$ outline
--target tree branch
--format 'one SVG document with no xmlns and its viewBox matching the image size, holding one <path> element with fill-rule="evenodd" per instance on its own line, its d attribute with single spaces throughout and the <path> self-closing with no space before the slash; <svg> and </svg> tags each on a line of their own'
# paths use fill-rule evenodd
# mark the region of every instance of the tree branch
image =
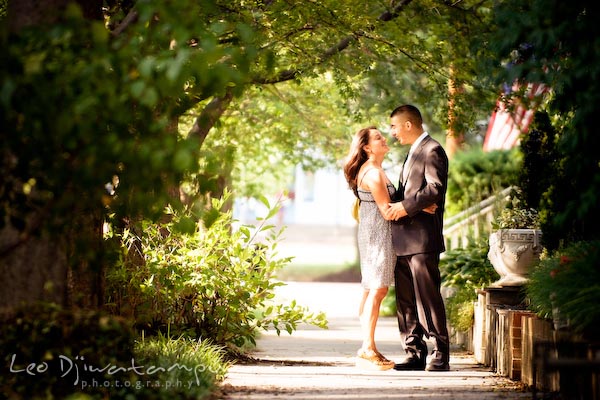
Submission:
<svg viewBox="0 0 600 400">
<path fill-rule="evenodd" d="M 364 35 L 364 31 L 357 31 L 343 38 L 337 43 L 326 50 L 318 59 L 318 64 L 324 63 L 335 55 L 343 51 L 350 46 L 351 43 L 357 40 Z M 275 77 L 267 78 L 255 77 L 250 83 L 257 84 L 273 84 L 290 80 L 295 78 L 302 73 L 303 69 L 297 68 L 299 69 L 291 69 L 280 71 Z M 392 9 L 381 14 L 377 19 L 379 22 L 388 22 L 398 17 L 403 9 L 414 0 L 401 0 Z M 374 25 L 367 26 L 367 30 L 374 30 Z"/>
<path fill-rule="evenodd" d="M 223 97 L 216 97 L 203 109 L 201 113 L 196 119 L 192 128 L 189 133 L 200 139 L 200 146 L 204 142 L 210 130 L 223 114 L 233 99 L 232 91 L 228 91 Z M 337 54 L 345 50 L 354 42 L 364 35 L 364 31 L 360 30 L 350 34 L 343 38 L 337 43 L 327 49 L 318 59 L 317 64 L 322 64 Z M 279 72 L 274 78 L 263 78 L 257 77 L 251 80 L 250 84 L 273 84 L 294 79 L 303 72 L 303 68 L 286 70 Z M 398 17 L 404 8 L 408 6 L 413 0 L 400 0 L 392 9 L 379 15 L 376 21 L 385 22 L 390 21 Z M 365 29 L 373 30 L 376 26 L 370 25 Z"/>
<path fill-rule="evenodd" d="M 200 146 L 202 145 L 210 130 L 226 110 L 233 98 L 233 94 L 231 90 L 228 90 L 224 96 L 215 97 L 209 102 L 196 119 L 189 133 L 189 134 L 197 137 L 200 141 Z"/>
<path fill-rule="evenodd" d="M 139 15 L 137 11 L 132 9 L 121 22 L 112 32 L 111 30 L 111 35 L 115 37 L 118 36 L 123 33 L 128 26 L 134 23 L 138 20 Z"/>
<path fill-rule="evenodd" d="M 7 224 L 0 230 L 0 259 L 7 256 L 11 252 L 15 250 L 30 240 L 41 227 L 43 222 L 48 217 L 49 211 L 54 203 L 53 201 L 49 201 L 43 208 L 32 213 L 27 221 L 24 229 L 20 232 L 11 225 Z"/>
</svg>

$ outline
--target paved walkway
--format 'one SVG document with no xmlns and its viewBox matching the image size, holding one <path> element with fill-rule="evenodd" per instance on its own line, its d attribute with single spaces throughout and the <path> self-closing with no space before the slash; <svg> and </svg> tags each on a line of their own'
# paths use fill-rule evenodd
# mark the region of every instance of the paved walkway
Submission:
<svg viewBox="0 0 600 400">
<path fill-rule="evenodd" d="M 290 336 L 286 332 L 278 336 L 273 330 L 262 334 L 252 355 L 260 361 L 250 364 L 237 364 L 232 367 L 223 385 L 223 398 L 228 400 L 247 399 L 358 399 L 434 399 L 455 400 L 530 399 L 532 394 L 522 391 L 520 383 L 498 376 L 476 363 L 470 355 L 462 351 L 453 351 L 450 358 L 451 368 L 450 372 L 400 371 L 368 371 L 355 368 L 353 356 L 360 345 L 360 330 L 356 313 L 361 288 L 358 283 L 332 283 L 290 282 L 278 291 L 277 295 L 284 301 L 293 299 L 314 311 L 325 311 L 329 321 L 329 330 L 324 330 L 308 326 L 302 326 Z M 381 318 L 376 334 L 379 350 L 389 358 L 398 361 L 405 356 L 399 342 L 395 318 Z"/>
</svg>

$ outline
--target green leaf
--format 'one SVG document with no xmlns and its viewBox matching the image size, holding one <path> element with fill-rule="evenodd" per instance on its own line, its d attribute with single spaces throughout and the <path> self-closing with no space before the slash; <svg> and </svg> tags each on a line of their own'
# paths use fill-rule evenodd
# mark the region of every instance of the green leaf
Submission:
<svg viewBox="0 0 600 400">
<path fill-rule="evenodd" d="M 138 66 L 138 69 L 141 76 L 142 77 L 146 79 L 152 78 L 154 73 L 155 69 L 156 58 L 153 56 L 147 56 L 141 60 Z"/>
<path fill-rule="evenodd" d="M 192 154 L 186 149 L 179 149 L 175 154 L 173 163 L 176 170 L 183 171 L 187 171 L 192 167 L 194 160 Z"/>
<path fill-rule="evenodd" d="M 138 81 L 133 82 L 130 87 L 131 92 L 134 98 L 138 99 L 141 98 L 143 93 L 144 93 L 146 86 L 145 82 L 140 80 L 136 80 Z"/>
<path fill-rule="evenodd" d="M 154 107 L 158 102 L 159 98 L 158 91 L 153 87 L 148 87 L 143 93 L 143 94 L 140 98 L 140 102 L 145 105 L 150 107 Z"/>
<path fill-rule="evenodd" d="M 217 221 L 220 216 L 220 214 L 219 210 L 217 210 L 213 208 L 214 209 L 210 209 L 203 213 L 202 218 L 205 228 L 209 228 Z"/>
<path fill-rule="evenodd" d="M 179 219 L 174 226 L 176 232 L 184 234 L 193 234 L 196 230 L 197 225 L 196 224 L 196 220 L 188 216 L 184 216 Z"/>
<path fill-rule="evenodd" d="M 271 209 L 271 207 L 267 198 L 263 195 L 258 195 L 258 199 L 267 209 Z"/>
</svg>

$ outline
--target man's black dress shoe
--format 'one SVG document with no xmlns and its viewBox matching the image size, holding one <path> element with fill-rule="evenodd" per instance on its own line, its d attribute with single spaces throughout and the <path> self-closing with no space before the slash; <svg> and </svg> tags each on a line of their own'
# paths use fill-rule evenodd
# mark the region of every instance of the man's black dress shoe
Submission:
<svg viewBox="0 0 600 400">
<path fill-rule="evenodd" d="M 412 353 L 407 357 L 400 363 L 394 364 L 394 370 L 401 371 L 421 371 L 425 370 L 426 361 L 425 357 L 420 357 L 415 354 L 416 353 Z M 425 354 L 426 356 L 426 351 Z"/>
<path fill-rule="evenodd" d="M 425 370 L 425 364 L 424 360 L 422 360 L 415 356 L 409 356 L 402 362 L 394 365 L 394 370 L 401 371 L 421 371 Z"/>
<path fill-rule="evenodd" d="M 448 358 L 449 360 L 448 354 L 444 354 L 438 351 L 433 351 L 433 357 L 427 365 L 425 369 L 428 371 L 448 371 L 450 370 Z"/>
</svg>

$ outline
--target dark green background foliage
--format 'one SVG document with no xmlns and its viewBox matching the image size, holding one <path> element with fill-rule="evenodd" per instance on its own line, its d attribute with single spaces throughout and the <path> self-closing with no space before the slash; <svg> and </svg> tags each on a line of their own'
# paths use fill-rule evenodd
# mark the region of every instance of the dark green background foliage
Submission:
<svg viewBox="0 0 600 400">
<path fill-rule="evenodd" d="M 53 306 L 41 305 L 21 311 L 5 322 L 0 340 L 2 351 L 2 360 L 5 370 L 0 376 L 0 390 L 8 398 L 62 399 L 72 395 L 95 399 L 128 399 L 133 398 L 162 399 L 175 397 L 183 399 L 197 399 L 209 396 L 216 381 L 222 380 L 228 363 L 224 362 L 224 351 L 203 341 L 159 336 L 155 338 L 140 338 L 131 328 L 130 321 L 104 312 L 62 310 Z"/>
<path fill-rule="evenodd" d="M 0 388 L 9 398 L 13 395 L 19 398 L 62 398 L 73 393 L 85 392 L 98 398 L 103 398 L 109 393 L 123 396 L 130 390 L 99 387 L 90 387 L 85 390 L 76 382 L 109 381 L 137 381 L 135 373 L 123 372 L 112 374 L 106 372 L 90 372 L 85 370 L 84 364 L 102 368 L 108 365 L 130 366 L 133 355 L 134 334 L 127 320 L 101 312 L 93 311 L 88 312 L 62 310 L 54 306 L 41 305 L 17 312 L 12 318 L 4 323 L 0 343 L 2 354 L 3 372 L 0 376 Z M 31 363 L 42 366 L 40 370 L 34 370 L 35 377 L 24 371 Z M 8 372 L 11 365 L 14 371 L 22 372 Z"/>
<path fill-rule="evenodd" d="M 524 208 L 533 208 L 537 210 L 545 206 L 544 201 L 544 194 L 548 189 L 554 185 L 557 176 L 561 175 L 559 162 L 559 152 L 556 147 L 556 143 L 558 136 L 556 130 L 551 124 L 548 114 L 545 112 L 536 112 L 531 124 L 527 133 L 521 137 L 520 151 L 523 155 L 523 163 L 522 168 L 519 173 L 518 184 L 522 191 L 520 197 Z"/>
<path fill-rule="evenodd" d="M 217 35 L 224 27 L 203 24 L 195 29 L 206 48 L 203 52 L 193 51 L 189 46 L 165 46 L 165 34 L 175 43 L 185 43 L 189 38 L 189 24 L 196 24 L 192 8 L 176 17 L 170 15 L 171 8 L 142 2 L 138 5 L 139 19 L 131 34 L 113 38 L 100 21 L 84 20 L 75 5 L 68 8 L 63 23 L 47 27 L 22 29 L 17 36 L 3 34 L 5 55 L 0 63 L 0 117 L 2 121 L 2 153 L 0 172 L 3 177 L 0 193 L 0 224 L 9 223 L 21 231 L 40 231 L 40 226 L 26 226 L 25 221 L 34 215 L 43 227 L 64 228 L 74 213 L 101 216 L 107 205 L 121 216 L 142 214 L 152 218 L 161 212 L 167 200 L 176 206 L 176 199 L 168 194 L 170 189 L 178 186 L 186 171 L 196 170 L 200 141 L 194 136 L 183 137 L 177 133 L 177 121 L 189 96 L 207 96 L 228 87 L 237 87 L 248 65 L 253 46 L 217 47 Z M 243 25 L 231 27 L 240 31 L 239 43 L 244 43 Z M 113 196 L 104 188 L 110 182 L 117 192 Z M 159 20 L 153 19 L 156 12 L 165 15 Z"/>
<path fill-rule="evenodd" d="M 589 339 L 596 340 L 600 331 L 600 269 L 597 264 L 600 259 L 600 242 L 596 241 L 588 242 L 575 242 L 544 257 L 530 275 L 530 280 L 526 287 L 527 294 L 531 301 L 531 308 L 543 318 L 553 318 L 553 311 L 558 311 L 562 317 L 568 320 L 570 328 L 575 332 L 582 333 Z"/>
<path fill-rule="evenodd" d="M 486 199 L 501 190 L 517 183 L 518 172 L 521 167 L 521 157 L 518 149 L 508 151 L 499 150 L 488 152 L 477 150 L 457 153 L 449 165 L 449 172 L 447 196 L 447 216 L 451 216 Z"/>
<path fill-rule="evenodd" d="M 498 3 L 494 13 L 495 27 L 491 40 L 491 49 L 498 58 L 510 62 L 510 68 L 495 69 L 497 83 L 528 82 L 541 82 L 552 88 L 552 94 L 546 106 L 558 133 L 557 147 L 559 168 L 550 172 L 556 174 L 551 185 L 545 190 L 542 213 L 545 245 L 553 249 L 557 248 L 561 241 L 571 241 L 583 239 L 597 239 L 600 235 L 600 225 L 592 221 L 600 221 L 600 154 L 597 150 L 600 146 L 600 136 L 597 131 L 597 120 L 600 102 L 600 27 L 599 23 L 600 9 L 596 3 L 588 0 L 578 0 L 567 2 L 556 0 L 540 0 L 526 1 L 510 0 Z"/>
</svg>

